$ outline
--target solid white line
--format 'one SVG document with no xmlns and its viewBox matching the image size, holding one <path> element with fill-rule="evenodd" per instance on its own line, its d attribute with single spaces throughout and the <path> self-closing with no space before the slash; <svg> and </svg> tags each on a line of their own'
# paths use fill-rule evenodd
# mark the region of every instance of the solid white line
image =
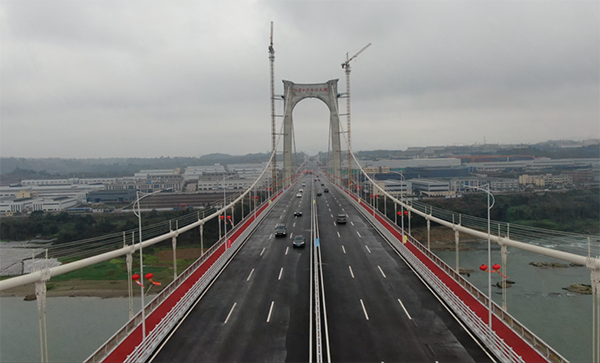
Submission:
<svg viewBox="0 0 600 363">
<path fill-rule="evenodd" d="M 350 222 L 352 225 L 353 227 L 354 225 L 352 221 L 351 220 Z"/>
<path fill-rule="evenodd" d="M 270 320 L 271 315 L 274 303 L 274 301 L 272 301 L 269 311 L 268 316 L 266 322 L 269 322 Z"/>
<path fill-rule="evenodd" d="M 248 281 L 249 281 L 254 271 L 254 267 L 249 274 L 247 280 Z"/>
<path fill-rule="evenodd" d="M 223 324 L 226 324 L 232 313 L 237 303 L 235 301 L 232 307 Z"/>
<path fill-rule="evenodd" d="M 338 237 L 342 237 L 341 236 L 340 234 L 338 230 L 337 233 Z"/>
<path fill-rule="evenodd" d="M 362 238 L 361 234 L 357 231 L 358 236 Z"/>
<path fill-rule="evenodd" d="M 360 302 L 364 312 L 366 319 L 367 320 L 369 320 L 369 317 L 366 310 L 363 302 L 361 298 L 360 301 Z"/>
<path fill-rule="evenodd" d="M 289 246 L 287 247 L 286 248 L 285 255 L 287 255 L 289 250 Z"/>
<path fill-rule="evenodd" d="M 265 248 L 263 248 L 260 254 L 260 256 L 262 256 L 265 250 Z"/>
<path fill-rule="evenodd" d="M 367 245 L 365 245 L 366 248 L 369 253 L 371 253 L 371 251 Z"/>
<path fill-rule="evenodd" d="M 378 266 L 379 269 L 384 278 L 386 278 L 386 276 L 382 270 L 380 266 Z"/>
<path fill-rule="evenodd" d="M 278 279 L 279 280 L 281 280 L 283 269 L 283 267 L 281 267 L 280 272 Z"/>
<path fill-rule="evenodd" d="M 346 254 L 346 251 L 343 245 L 342 244 L 343 253 Z"/>
<path fill-rule="evenodd" d="M 412 320 L 412 318 L 405 307 L 400 299 L 398 299 L 398 301 L 402 307 L 404 311 L 410 320 Z"/>
<path fill-rule="evenodd" d="M 349 270 L 351 274 L 352 278 L 355 278 L 353 272 L 353 271 L 350 265 L 349 267 L 348 265 L 349 269 Z"/>
</svg>

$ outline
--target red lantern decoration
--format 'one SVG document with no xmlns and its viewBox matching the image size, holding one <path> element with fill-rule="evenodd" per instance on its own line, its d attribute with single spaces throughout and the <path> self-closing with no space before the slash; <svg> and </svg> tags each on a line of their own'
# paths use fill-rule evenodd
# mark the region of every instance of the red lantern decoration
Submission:
<svg viewBox="0 0 600 363">
<path fill-rule="evenodd" d="M 496 270 L 500 270 L 501 266 L 502 265 L 497 264 L 494 264 L 492 267 L 492 269 L 498 271 Z"/>
<path fill-rule="evenodd" d="M 483 264 L 480 266 L 480 270 L 485 272 L 486 270 L 487 272 L 488 267 L 487 265 Z"/>
<path fill-rule="evenodd" d="M 397 212 L 398 215 L 402 215 L 402 212 L 400 211 Z"/>
<path fill-rule="evenodd" d="M 223 220 L 224 218 L 224 216 L 220 216 L 220 219 Z"/>
<path fill-rule="evenodd" d="M 136 273 L 137 274 L 133 274 L 131 278 L 132 278 L 132 280 L 136 282 L 136 283 L 142 287 L 144 287 L 142 283 L 138 280 L 140 280 L 140 275 Z"/>
<path fill-rule="evenodd" d="M 153 273 L 147 273 L 145 276 L 145 278 L 151 282 L 151 283 L 155 285 L 160 286 L 161 284 L 162 283 L 158 282 L 152 280 L 153 276 Z"/>
</svg>

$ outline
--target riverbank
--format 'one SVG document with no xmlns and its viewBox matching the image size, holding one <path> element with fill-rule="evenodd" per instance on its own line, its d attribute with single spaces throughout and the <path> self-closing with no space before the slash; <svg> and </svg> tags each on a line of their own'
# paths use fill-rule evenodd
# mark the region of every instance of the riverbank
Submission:
<svg viewBox="0 0 600 363">
<path fill-rule="evenodd" d="M 112 281 L 110 280 L 104 281 L 70 280 L 71 281 L 47 282 L 47 297 L 96 297 L 105 298 L 128 297 L 128 286 L 127 281 Z M 35 300 L 35 284 L 30 284 L 25 286 L 21 286 L 0 292 L 0 297 L 21 297 Z M 134 284 L 134 296 L 139 296 L 139 288 Z M 161 291 L 159 289 L 150 292 Z"/>
</svg>

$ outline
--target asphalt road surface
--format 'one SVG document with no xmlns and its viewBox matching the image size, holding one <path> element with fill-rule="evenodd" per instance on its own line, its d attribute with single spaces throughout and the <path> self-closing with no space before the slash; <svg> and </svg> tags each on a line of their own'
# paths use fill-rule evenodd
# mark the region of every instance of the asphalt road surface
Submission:
<svg viewBox="0 0 600 363">
<path fill-rule="evenodd" d="M 308 174 L 285 194 L 266 219 L 172 334 L 152 357 L 153 362 L 309 362 L 309 345 L 315 346 L 310 336 L 311 324 L 310 228 L 311 190 L 322 192 L 327 187 L 329 192 L 315 197 L 319 224 L 324 292 L 327 322 L 322 321 L 323 333 L 327 332 L 330 356 L 324 355 L 324 361 L 343 362 L 480 362 L 492 361 L 396 253 L 343 196 L 322 178 L 317 182 Z M 299 234 L 305 235 L 307 243 L 304 248 L 292 248 L 292 238 Z M 286 223 L 288 234 L 284 237 L 275 237 L 273 233 L 276 223 Z M 349 215 L 344 226 L 335 223 L 338 212 Z M 296 197 L 303 180 L 306 184 L 302 197 Z M 300 218 L 293 215 L 298 209 L 304 213 Z"/>
</svg>

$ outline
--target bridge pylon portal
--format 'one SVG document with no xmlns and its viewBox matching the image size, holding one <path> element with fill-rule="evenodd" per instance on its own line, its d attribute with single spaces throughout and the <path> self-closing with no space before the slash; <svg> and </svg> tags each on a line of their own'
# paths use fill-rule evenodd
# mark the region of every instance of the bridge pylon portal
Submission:
<svg viewBox="0 0 600 363">
<path fill-rule="evenodd" d="M 313 84 L 299 84 L 284 80 L 284 134 L 283 157 L 284 161 L 283 176 L 283 184 L 285 188 L 291 184 L 291 180 L 293 167 L 292 163 L 293 127 L 292 128 L 293 120 L 292 116 L 293 110 L 297 103 L 306 98 L 316 98 L 322 101 L 328 106 L 330 113 L 331 142 L 333 157 L 333 172 L 336 184 L 341 182 L 341 156 L 340 127 L 338 101 L 338 89 L 337 87 L 338 79 L 330 80 L 325 83 Z"/>
</svg>

